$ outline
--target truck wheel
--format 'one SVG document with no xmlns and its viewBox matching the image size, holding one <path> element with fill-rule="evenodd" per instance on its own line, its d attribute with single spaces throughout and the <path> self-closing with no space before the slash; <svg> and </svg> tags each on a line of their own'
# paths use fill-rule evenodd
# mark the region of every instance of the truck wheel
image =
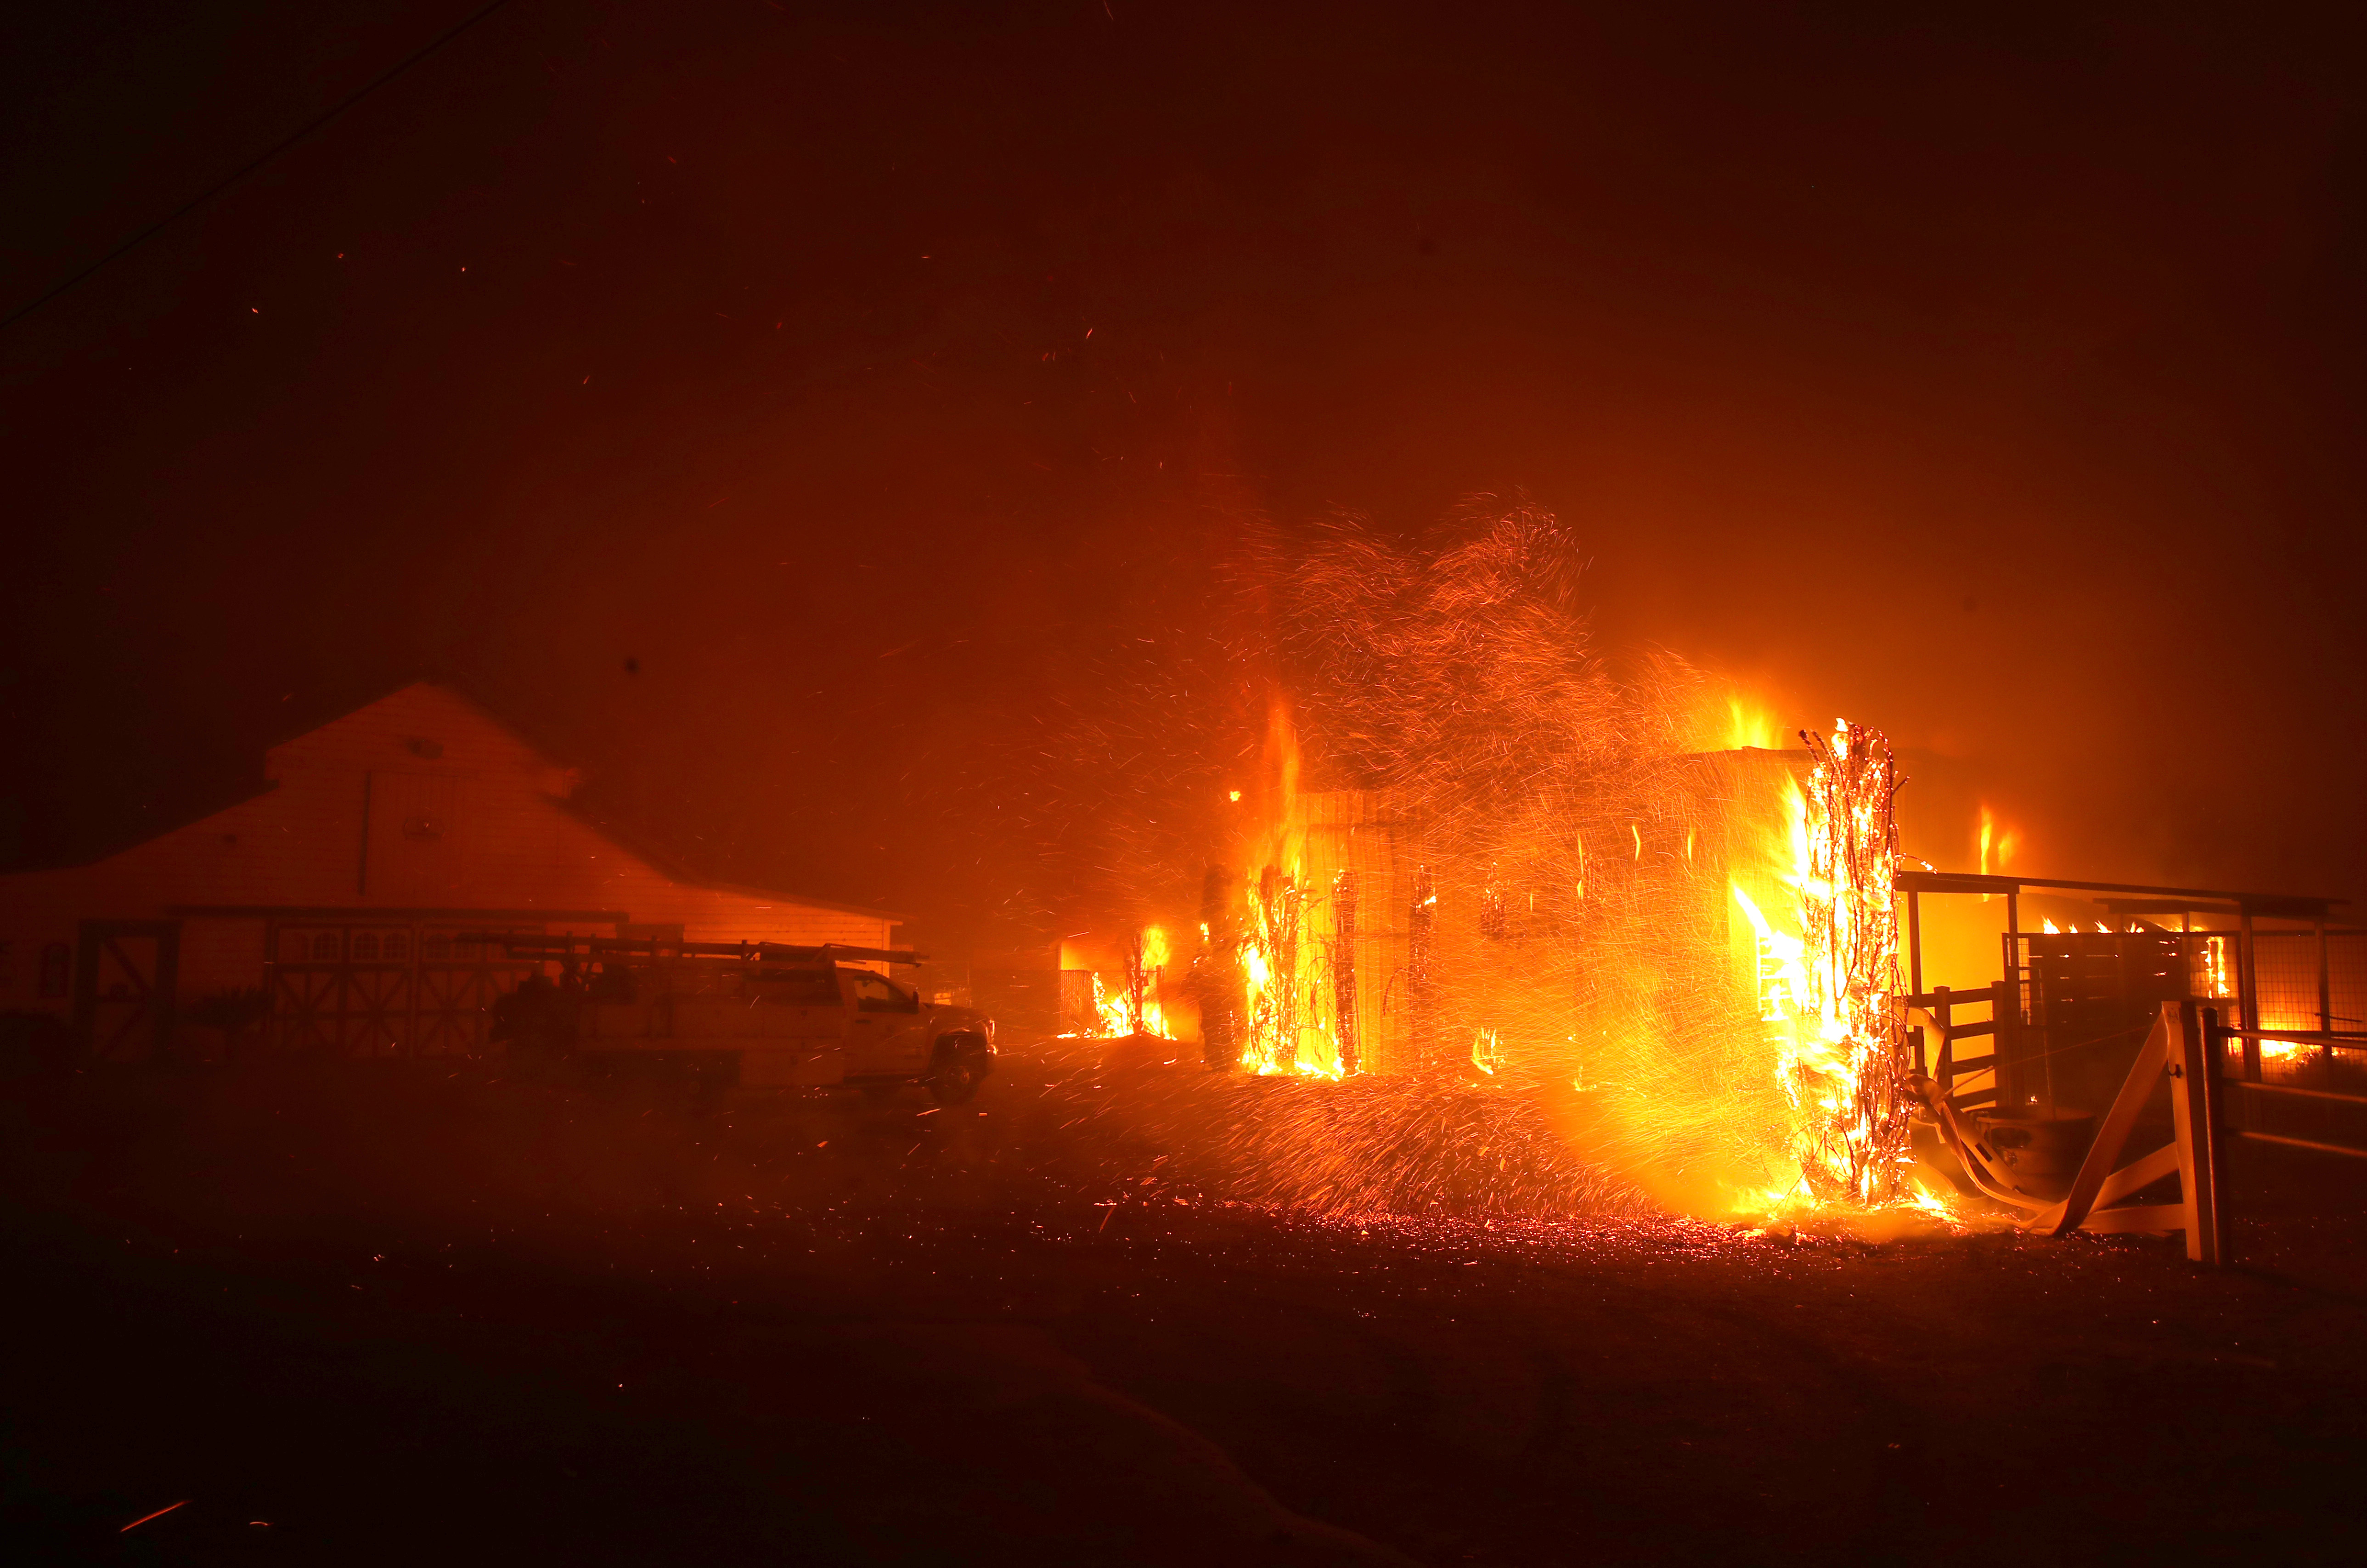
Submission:
<svg viewBox="0 0 2367 1568">
<path fill-rule="evenodd" d="M 982 1076 L 968 1052 L 955 1045 L 940 1045 L 926 1081 L 934 1099 L 940 1105 L 956 1105 L 967 1103 L 974 1097 Z"/>
</svg>

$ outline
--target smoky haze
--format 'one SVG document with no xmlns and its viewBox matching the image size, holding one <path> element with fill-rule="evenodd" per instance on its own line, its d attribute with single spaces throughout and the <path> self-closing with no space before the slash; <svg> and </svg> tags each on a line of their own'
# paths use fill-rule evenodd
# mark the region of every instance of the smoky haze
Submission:
<svg viewBox="0 0 2367 1568">
<path fill-rule="evenodd" d="M 2361 52 L 2356 33 L 2155 6 L 1915 26 L 1877 9 L 1248 7 L 605 6 L 521 0 L 0 337 L 15 594 L 0 678 L 11 756 L 0 819 L 17 865 L 82 858 L 237 795 L 264 745 L 423 673 L 454 680 L 587 772 L 586 804 L 724 876 L 892 907 L 980 937 L 1134 918 L 1112 869 L 1156 846 L 1189 886 L 1212 801 L 1264 720 L 1249 549 L 1344 507 L 1410 538 L 1478 495 L 1524 495 L 1583 541 L 1599 642 L 1666 647 L 1738 679 L 1787 722 L 1879 724 L 1901 747 L 1907 847 L 1945 869 L 1971 869 L 1979 806 L 2018 831 L 2017 871 L 2345 894 L 2367 890 L 2358 776 Z M 260 6 L 197 19 L 129 6 L 51 16 L 8 67 L 6 308 L 39 294 L 468 14 L 465 6 Z"/>
</svg>

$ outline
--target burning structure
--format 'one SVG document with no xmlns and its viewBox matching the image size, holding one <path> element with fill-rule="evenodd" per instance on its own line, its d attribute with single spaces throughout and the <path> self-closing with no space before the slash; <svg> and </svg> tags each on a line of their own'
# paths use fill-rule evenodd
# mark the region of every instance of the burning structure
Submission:
<svg viewBox="0 0 2367 1568">
<path fill-rule="evenodd" d="M 1209 1062 L 1263 1078 L 1390 1083 L 1412 1096 L 1510 1090 L 1561 1108 L 1576 1147 L 1625 1181 L 1695 1207 L 1837 1199 L 1880 1204 L 1902 1196 L 1908 1154 L 1906 1038 L 1894 1015 L 1898 928 L 1891 915 L 1896 772 L 1880 733 L 1848 725 L 1787 751 L 1682 659 L 1654 651 L 1618 672 L 1594 651 L 1574 594 L 1581 562 L 1550 516 L 1517 508 L 1471 520 L 1443 548 L 1407 550 L 1344 519 L 1280 567 L 1273 643 L 1285 654 L 1254 761 L 1224 792 L 1230 820 L 1203 880 L 1188 963 L 1167 965 L 1158 995 L 1189 1002 Z"/>
<path fill-rule="evenodd" d="M 1074 974 L 1071 1032 L 1198 1038 L 1207 1061 L 1263 1087 L 1230 1101 L 1248 1165 L 1291 1166 L 1286 1197 L 1331 1204 L 1458 1201 L 1493 1209 L 1576 1193 L 1721 1215 L 1817 1205 L 1939 1207 L 1954 1171 L 1930 1132 L 1926 1082 L 2017 1154 L 2026 1176 L 2063 1153 L 2114 1096 L 2163 1002 L 2233 997 L 2250 933 L 2168 931 L 2130 917 L 2170 904 L 2129 904 L 2110 931 L 2022 931 L 2013 912 L 2021 881 L 1946 877 L 1901 859 L 1895 810 L 1902 778 L 1880 731 L 1845 722 L 1792 749 L 1701 671 L 1659 650 L 1615 663 L 1596 651 L 1575 593 L 1581 562 L 1551 517 L 1517 507 L 1458 518 L 1440 543 L 1408 546 L 1345 518 L 1258 562 L 1265 620 L 1241 640 L 1235 677 L 1262 697 L 1260 724 L 1217 786 L 1195 902 L 1171 898 L 1124 960 L 1124 983 Z M 1917 879 L 2004 898 L 2007 979 L 1987 991 L 1925 991 Z M 2269 1070 L 2341 1047 L 2252 1041 Z M 2292 914 L 2295 903 L 2225 894 L 2228 909 Z M 2340 983 L 2321 978 L 2317 1022 L 2331 1030 Z M 2003 861 L 2011 841 L 1990 824 L 1985 842 Z M 1988 998 L 1994 1021 L 1951 1014 Z"/>
</svg>

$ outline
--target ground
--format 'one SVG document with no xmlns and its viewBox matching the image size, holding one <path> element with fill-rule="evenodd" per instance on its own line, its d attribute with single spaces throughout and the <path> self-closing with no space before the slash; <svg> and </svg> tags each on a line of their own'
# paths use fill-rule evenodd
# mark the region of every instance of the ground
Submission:
<svg viewBox="0 0 2367 1568">
<path fill-rule="evenodd" d="M 1130 1114 L 1127 1085 L 1014 1054 L 975 1105 L 693 1102 L 670 1089 L 602 1090 L 414 1065 L 16 1081 L 0 1105 L 6 1152 L 0 1265 L 16 1312 L 0 1380 L 0 1519 L 15 1561 L 1087 1563 L 2082 1562 L 2125 1558 L 2355 1560 L 2367 1432 L 2367 1239 L 2357 1172 L 2319 1158 L 2240 1152 L 2237 1268 L 2205 1272 L 2160 1239 L 1931 1235 L 1886 1244 L 1761 1236 L 1678 1220 L 1536 1223 L 1464 1217 L 1320 1220 L 1172 1180 L 1146 1140 L 1106 1135 Z"/>
</svg>

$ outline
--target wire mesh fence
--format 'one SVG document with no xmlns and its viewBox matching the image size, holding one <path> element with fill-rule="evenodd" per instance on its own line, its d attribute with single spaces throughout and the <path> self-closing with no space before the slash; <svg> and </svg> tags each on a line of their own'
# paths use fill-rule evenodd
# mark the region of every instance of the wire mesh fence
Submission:
<svg viewBox="0 0 2367 1568">
<path fill-rule="evenodd" d="M 2094 1112 L 2106 1103 L 2163 1002 L 2192 1000 L 2214 1006 L 2231 1026 L 2249 1019 L 2259 1029 L 2359 1036 L 2367 1043 L 2367 929 L 2255 929 L 2248 943 L 2241 931 L 2171 931 L 2146 928 L 2134 931 L 2015 933 L 2007 941 L 2010 994 L 2017 1003 L 1999 1034 L 1999 1101 L 2034 1114 Z M 2256 1042 L 2266 1081 L 2308 1082 L 2327 1088 L 2344 1073 L 2329 1046 L 2270 1040 Z M 2367 1072 L 2367 1054 L 2351 1065 Z"/>
<path fill-rule="evenodd" d="M 2259 1028 L 2367 1034 L 2367 930 L 2279 930 L 2254 933 L 2254 998 Z"/>
</svg>

